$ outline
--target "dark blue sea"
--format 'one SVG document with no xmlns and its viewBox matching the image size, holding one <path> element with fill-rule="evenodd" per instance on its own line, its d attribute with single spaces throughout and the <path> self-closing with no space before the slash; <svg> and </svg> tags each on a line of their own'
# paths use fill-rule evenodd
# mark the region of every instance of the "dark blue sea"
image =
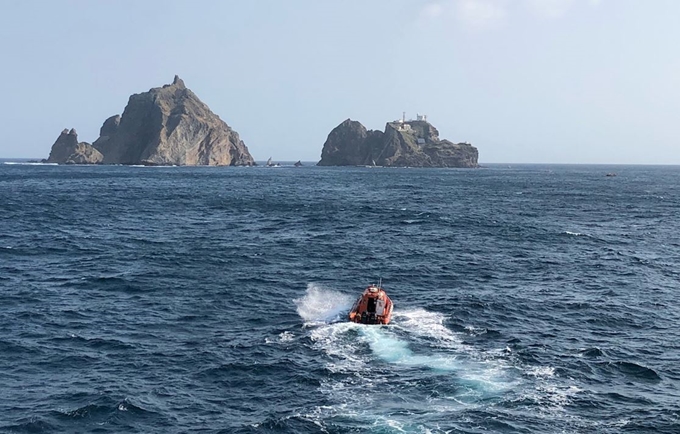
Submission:
<svg viewBox="0 0 680 434">
<path fill-rule="evenodd" d="M 491 166 L 477 170 L 289 167 L 262 168 L 101 167 L 0 164 L 0 433 L 679 433 L 680 425 L 680 167 L 606 166 Z M 367 285 L 380 280 L 396 306 L 389 326 L 355 325 L 343 320 L 352 302 Z"/>
</svg>

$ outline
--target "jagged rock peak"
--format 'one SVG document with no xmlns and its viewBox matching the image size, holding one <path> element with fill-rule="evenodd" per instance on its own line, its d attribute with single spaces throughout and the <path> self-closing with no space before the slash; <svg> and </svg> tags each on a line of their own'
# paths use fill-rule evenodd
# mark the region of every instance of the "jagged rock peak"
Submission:
<svg viewBox="0 0 680 434">
<path fill-rule="evenodd" d="M 173 80 L 172 85 L 178 86 L 179 87 L 184 88 L 186 87 L 183 80 L 177 75 L 175 75 Z"/>
<path fill-rule="evenodd" d="M 188 90 L 183 80 L 177 75 L 175 75 L 173 80 L 171 84 L 166 84 L 161 87 L 157 88 L 154 88 L 150 89 L 151 92 L 160 90 L 165 89 L 171 88 L 171 90 L 178 90 L 176 89 L 184 90 Z"/>
<path fill-rule="evenodd" d="M 147 92 L 131 95 L 122 116 L 108 118 L 102 127 L 99 138 L 92 145 L 103 154 L 105 164 L 187 165 L 253 165 L 254 161 L 237 132 L 233 130 L 223 121 L 186 86 L 179 76 L 175 76 L 173 83 L 151 89 Z"/>
<path fill-rule="evenodd" d="M 69 135 L 73 135 L 77 137 L 77 133 L 75 129 L 76 128 L 72 128 L 68 133 Z"/>
</svg>

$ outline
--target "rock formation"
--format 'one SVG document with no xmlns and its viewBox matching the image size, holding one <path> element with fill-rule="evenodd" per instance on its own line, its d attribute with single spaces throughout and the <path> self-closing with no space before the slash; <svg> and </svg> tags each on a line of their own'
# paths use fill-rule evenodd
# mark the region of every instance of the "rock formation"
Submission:
<svg viewBox="0 0 680 434">
<path fill-rule="evenodd" d="M 323 147 L 320 166 L 373 165 L 384 166 L 437 167 L 458 167 L 473 168 L 478 166 L 478 150 L 470 144 L 464 143 L 455 144 L 447 140 L 440 140 L 438 130 L 425 120 L 388 122 L 384 131 L 368 130 L 359 122 L 347 119 L 331 131 Z"/>
<path fill-rule="evenodd" d="M 132 95 L 120 119 L 114 117 L 107 119 L 101 129 L 101 136 L 93 145 L 104 154 L 104 163 L 122 164 L 177 165 L 251 165 L 255 162 L 237 133 L 209 109 L 184 83 L 179 77 L 175 76 L 173 83 L 144 93 Z"/>
<path fill-rule="evenodd" d="M 92 145 L 103 157 L 102 164 L 189 165 L 255 165 L 254 160 L 238 134 L 208 108 L 184 83 L 179 77 L 175 76 L 173 83 L 159 88 L 154 88 L 145 93 L 135 94 L 130 97 L 122 116 L 116 115 L 106 119 L 100 130 L 100 136 Z"/>
<path fill-rule="evenodd" d="M 83 142 L 78 143 L 78 138 L 75 129 L 64 129 L 60 135 L 52 146 L 49 158 L 45 161 L 50 163 L 71 164 L 97 164 L 101 163 L 103 159 L 103 155 L 89 143 Z"/>
<path fill-rule="evenodd" d="M 105 149 L 106 145 L 109 141 L 116 133 L 118 129 L 120 123 L 121 115 L 115 115 L 108 118 L 104 123 L 100 129 L 100 135 L 98 139 L 93 143 L 93 146 L 98 149 Z"/>
</svg>

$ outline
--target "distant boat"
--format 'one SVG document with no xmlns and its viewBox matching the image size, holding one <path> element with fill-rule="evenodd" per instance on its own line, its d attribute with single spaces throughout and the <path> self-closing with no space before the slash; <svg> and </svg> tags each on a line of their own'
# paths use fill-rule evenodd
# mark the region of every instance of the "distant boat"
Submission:
<svg viewBox="0 0 680 434">
<path fill-rule="evenodd" d="M 299 159 L 295 164 L 294 162 L 294 166 L 296 167 L 300 167 L 303 166 L 303 165 Z"/>
<path fill-rule="evenodd" d="M 608 173 L 604 176 L 609 177 L 615 177 L 618 175 L 615 173 L 611 172 L 609 173 Z"/>
</svg>

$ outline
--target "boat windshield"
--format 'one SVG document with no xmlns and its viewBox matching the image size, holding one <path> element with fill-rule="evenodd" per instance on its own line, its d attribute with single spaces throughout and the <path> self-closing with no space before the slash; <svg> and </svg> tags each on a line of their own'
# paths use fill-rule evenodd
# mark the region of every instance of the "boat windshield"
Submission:
<svg viewBox="0 0 680 434">
<path fill-rule="evenodd" d="M 374 298 L 369 298 L 367 302 L 367 312 L 371 313 L 375 313 L 376 309 L 376 299 Z"/>
</svg>

